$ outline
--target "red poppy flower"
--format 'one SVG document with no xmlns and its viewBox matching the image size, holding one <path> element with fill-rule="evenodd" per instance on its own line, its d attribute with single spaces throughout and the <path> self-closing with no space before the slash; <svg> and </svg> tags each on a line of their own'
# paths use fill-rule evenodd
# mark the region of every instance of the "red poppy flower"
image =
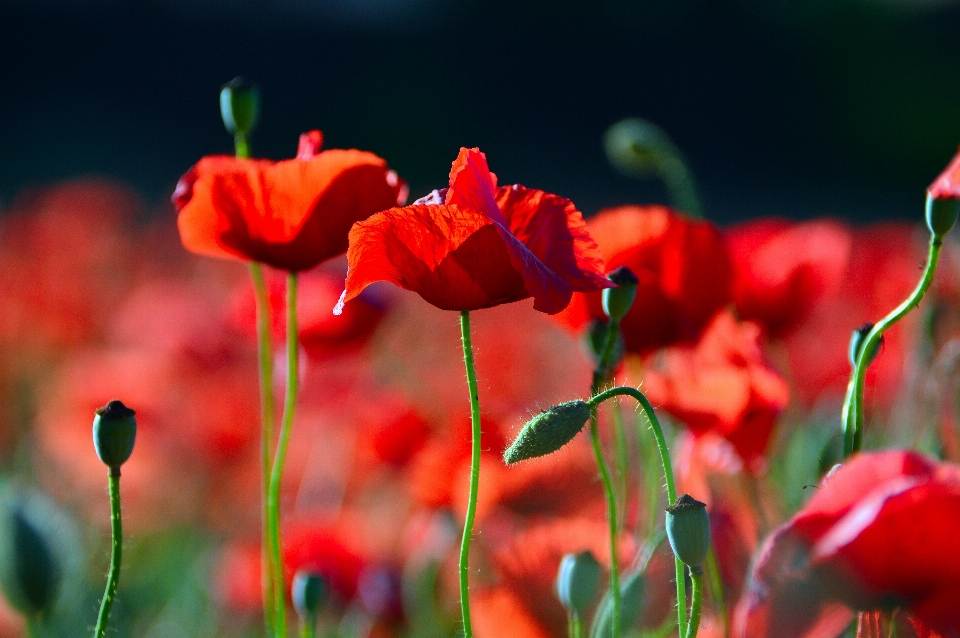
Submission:
<svg viewBox="0 0 960 638">
<path fill-rule="evenodd" d="M 742 319 L 758 321 L 774 338 L 785 335 L 801 322 L 818 299 L 837 290 L 845 275 L 851 249 L 852 238 L 849 229 L 839 222 L 827 219 L 801 223 L 796 223 L 781 219 L 767 218 L 739 224 L 724 230 L 734 264 L 734 301 Z"/>
<path fill-rule="evenodd" d="M 654 404 L 681 420 L 696 436 L 712 431 L 728 440 L 748 467 L 755 468 L 761 463 L 775 419 L 789 402 L 789 390 L 785 382 L 765 361 L 760 344 L 761 331 L 757 325 L 749 322 L 739 323 L 726 311 L 715 317 L 696 346 L 676 346 L 665 351 L 644 374 L 645 391 Z"/>
<path fill-rule="evenodd" d="M 497 188 L 495 175 L 489 171 L 485 156 L 477 149 L 462 149 L 451 170 L 448 189 L 434 192 L 410 206 L 383 211 L 350 229 L 349 267 L 344 300 L 355 298 L 365 287 L 377 281 L 388 281 L 417 293 L 432 305 L 448 310 L 476 310 L 533 297 L 535 309 L 554 315 L 567 306 L 574 291 L 591 291 L 609 287 L 595 242 L 588 235 L 582 215 L 571 201 L 552 194 L 515 185 Z"/>
<path fill-rule="evenodd" d="M 892 610 L 898 608 L 911 615 L 915 625 L 921 625 L 946 637 L 960 636 L 960 554 L 956 550 L 956 539 L 960 533 L 960 466 L 935 462 L 909 450 L 860 455 L 827 477 L 806 507 L 764 543 L 738 622 L 741 636 L 790 638 L 810 635 L 814 627 L 834 636 L 850 621 L 852 610 Z"/>
<path fill-rule="evenodd" d="M 935 199 L 956 199 L 960 198 L 960 152 L 952 160 L 948 166 L 935 180 L 928 188 L 928 194 Z"/>
<path fill-rule="evenodd" d="M 628 352 L 643 354 L 680 341 L 694 341 L 716 312 L 731 301 L 732 267 L 726 244 L 718 228 L 710 222 L 688 218 L 664 206 L 623 206 L 602 211 L 588 222 L 588 230 L 595 237 L 608 270 L 627 265 L 639 278 L 636 300 L 631 310 L 620 323 Z M 605 320 L 599 292 L 577 296 L 561 319 L 577 331 L 592 318 Z"/>
<path fill-rule="evenodd" d="M 352 224 L 386 208 L 402 203 L 406 196 L 406 186 L 386 165 L 385 161 L 370 152 L 336 149 L 319 152 L 319 131 L 301 135 L 301 151 L 296 159 L 277 162 L 222 156 L 205 156 L 181 178 L 172 199 L 179 212 L 178 224 L 183 245 L 190 251 L 210 256 L 256 261 L 289 271 L 305 270 L 346 251 L 348 230 Z"/>
</svg>

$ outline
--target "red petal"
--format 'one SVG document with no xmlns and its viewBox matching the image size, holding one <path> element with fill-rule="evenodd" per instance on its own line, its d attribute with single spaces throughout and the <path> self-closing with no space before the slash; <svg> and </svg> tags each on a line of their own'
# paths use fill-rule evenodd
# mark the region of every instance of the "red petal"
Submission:
<svg viewBox="0 0 960 638">
<path fill-rule="evenodd" d="M 960 153 L 958 153 L 947 167 L 928 188 L 928 192 L 930 196 L 937 199 L 944 198 L 960 198 Z"/>
<path fill-rule="evenodd" d="M 475 210 L 487 216 L 490 220 L 498 222 L 505 228 L 509 227 L 497 203 L 495 195 L 496 183 L 495 177 L 489 170 L 485 155 L 476 148 L 470 149 L 462 148 L 452 166 L 449 178 L 450 186 L 446 194 L 445 203 Z"/>
</svg>

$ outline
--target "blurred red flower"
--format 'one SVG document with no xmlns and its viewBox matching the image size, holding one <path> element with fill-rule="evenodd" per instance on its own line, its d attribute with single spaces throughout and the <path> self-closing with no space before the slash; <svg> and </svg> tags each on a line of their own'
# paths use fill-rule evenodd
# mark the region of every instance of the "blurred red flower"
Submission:
<svg viewBox="0 0 960 638">
<path fill-rule="evenodd" d="M 791 638 L 811 635 L 814 628 L 834 636 L 851 620 L 852 610 L 888 610 L 899 608 L 911 615 L 913 622 L 947 637 L 960 637 L 960 554 L 956 550 L 956 540 L 960 532 L 960 466 L 936 462 L 909 450 L 862 454 L 830 474 L 804 509 L 766 541 L 761 551 L 747 595 L 739 611 L 738 628 L 741 636 Z"/>
<path fill-rule="evenodd" d="M 574 291 L 591 291 L 609 287 L 595 242 L 589 236 L 581 214 L 569 199 L 518 185 L 496 188 L 496 176 L 489 171 L 485 156 L 477 149 L 462 148 L 452 167 L 447 190 L 436 191 L 407 207 L 389 209 L 355 225 L 350 231 L 349 264 L 344 301 L 354 299 L 365 287 L 377 281 L 388 281 L 415 292 L 431 304 L 445 310 L 476 310 L 533 297 L 535 309 L 553 315 L 567 306 Z"/>
<path fill-rule="evenodd" d="M 716 312 L 731 301 L 732 267 L 727 247 L 719 230 L 710 222 L 689 218 L 664 206 L 634 206 L 630 205 L 604 210 L 587 222 L 588 230 L 596 240 L 608 270 L 627 265 L 637 276 L 639 283 L 633 308 L 620 323 L 628 351 L 642 354 L 682 341 L 694 341 Z M 579 331 L 592 318 L 605 320 L 599 293 L 578 295 L 560 319 Z"/>
<path fill-rule="evenodd" d="M 960 198 L 960 152 L 952 160 L 948 166 L 934 181 L 928 188 L 928 192 L 931 197 L 935 199 L 943 199 L 948 198 L 955 199 Z"/>
<path fill-rule="evenodd" d="M 232 156 L 208 156 L 203 158 L 180 179 L 172 199 L 179 212 L 178 224 L 183 245 L 192 252 L 217 257 L 256 261 L 289 271 L 305 270 L 346 251 L 348 230 L 352 224 L 382 210 L 402 203 L 406 196 L 406 186 L 386 165 L 385 161 L 370 152 L 337 149 L 318 152 L 318 136 L 308 133 L 301 137 L 301 152 L 296 159 L 277 162 L 237 158 Z"/>
<path fill-rule="evenodd" d="M 817 300 L 839 288 L 845 275 L 851 249 L 852 239 L 849 229 L 841 223 L 828 219 L 799 223 L 773 218 L 748 221 L 725 229 L 724 233 L 730 247 L 735 273 L 733 292 L 735 303 L 741 319 L 759 322 L 771 337 L 779 337 L 789 332 L 805 318 Z"/>
<path fill-rule="evenodd" d="M 759 469 L 776 418 L 789 402 L 789 390 L 785 381 L 765 361 L 761 345 L 761 331 L 756 324 L 736 321 L 728 311 L 717 314 L 695 346 L 676 346 L 665 351 L 644 373 L 645 391 L 654 405 L 675 416 L 687 426 L 695 436 L 713 431 L 728 440 L 750 469 Z"/>
</svg>

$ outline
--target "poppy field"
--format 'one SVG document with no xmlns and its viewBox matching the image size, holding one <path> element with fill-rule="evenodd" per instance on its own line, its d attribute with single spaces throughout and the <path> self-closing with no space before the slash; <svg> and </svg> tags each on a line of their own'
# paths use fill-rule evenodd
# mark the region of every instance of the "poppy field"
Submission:
<svg viewBox="0 0 960 638">
<path fill-rule="evenodd" d="M 498 158 L 465 146 L 451 159 L 448 182 L 414 193 L 388 160 L 366 150 L 326 148 L 319 129 L 290 140 L 291 159 L 257 159 L 258 88 L 239 78 L 222 87 L 219 108 L 236 153 L 204 156 L 185 168 L 167 206 L 151 212 L 131 189 L 113 181 L 81 179 L 25 190 L 0 217 L 0 446 L 8 452 L 0 500 L 0 636 L 464 638 L 959 638 L 960 615 L 960 243 L 952 231 L 960 211 L 960 154 L 917 197 L 915 220 L 855 225 L 829 216 L 801 221 L 766 216 L 721 227 L 704 216 L 683 157 L 655 125 L 632 119 L 610 128 L 606 142 L 612 164 L 650 169 L 663 180 L 676 206 L 637 202 L 586 212 L 568 197 L 498 176 Z"/>
</svg>

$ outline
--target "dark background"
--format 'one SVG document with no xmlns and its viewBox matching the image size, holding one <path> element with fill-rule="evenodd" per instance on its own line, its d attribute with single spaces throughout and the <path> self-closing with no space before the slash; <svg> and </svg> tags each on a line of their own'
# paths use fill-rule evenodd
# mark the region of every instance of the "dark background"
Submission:
<svg viewBox="0 0 960 638">
<path fill-rule="evenodd" d="M 294 155 L 299 132 L 321 127 L 328 147 L 358 147 L 379 153 L 410 183 L 413 198 L 442 185 L 460 146 L 480 146 L 503 184 L 518 182 L 571 197 L 589 215 L 605 205 L 666 199 L 657 181 L 634 181 L 615 172 L 605 160 L 601 140 L 605 128 L 624 117 L 642 116 L 664 127 L 687 157 L 700 186 L 707 216 L 722 222 L 764 215 L 807 217 L 830 214 L 857 220 L 920 217 L 924 188 L 948 162 L 960 141 L 960 6 L 949 0 L 600 0 L 589 2 L 515 0 L 0 0 L 0 208 L 25 188 L 79 175 L 107 175 L 134 185 L 151 202 L 164 202 L 180 175 L 203 154 L 232 152 L 232 142 L 220 123 L 217 95 L 220 85 L 239 73 L 261 84 L 262 120 L 251 141 L 254 154 L 277 159 Z"/>
</svg>

